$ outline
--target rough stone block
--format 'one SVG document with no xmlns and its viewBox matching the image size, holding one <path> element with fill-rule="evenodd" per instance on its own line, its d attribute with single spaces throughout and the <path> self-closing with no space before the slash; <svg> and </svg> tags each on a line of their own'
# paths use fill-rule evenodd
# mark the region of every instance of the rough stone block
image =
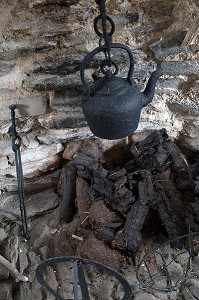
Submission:
<svg viewBox="0 0 199 300">
<path fill-rule="evenodd" d="M 30 162 L 39 161 L 43 159 L 45 159 L 59 153 L 63 150 L 63 146 L 60 144 L 54 144 L 50 145 L 40 145 L 38 148 L 34 149 L 26 149 L 26 150 L 21 152 L 21 159 L 23 164 L 26 163 Z"/>
<path fill-rule="evenodd" d="M 3 76 L 9 74 L 14 69 L 14 65 L 13 64 L 1 63 L 0 64 L 0 76 Z"/>
<path fill-rule="evenodd" d="M 29 6 L 32 7 L 36 6 L 41 5 L 55 4 L 63 6 L 67 6 L 67 7 L 78 3 L 80 1 L 78 0 L 35 0 L 30 2 Z"/>
<path fill-rule="evenodd" d="M 93 136 L 93 135 L 89 129 L 88 127 L 82 127 L 78 129 L 60 129 L 58 130 L 52 129 L 45 133 L 38 134 L 37 137 L 39 141 L 46 144 L 59 143 L 64 143 L 70 141 L 77 140 L 75 141 L 80 140 Z"/>
<path fill-rule="evenodd" d="M 173 92 L 178 90 L 179 86 L 184 83 L 184 80 L 180 78 L 173 78 L 175 79 L 171 78 L 173 79 L 167 79 L 165 80 L 159 79 L 157 83 L 156 93 L 167 93 L 165 94 L 173 93 Z"/>
<path fill-rule="evenodd" d="M 16 58 L 26 56 L 37 51 L 37 52 L 45 50 L 50 50 L 56 47 L 57 46 L 56 42 L 49 41 L 43 40 L 36 40 L 38 41 L 33 41 L 29 42 L 25 41 L 21 42 L 13 42 L 15 41 L 1 43 L 0 48 L 0 59 L 9 61 Z"/>
<path fill-rule="evenodd" d="M 41 145 L 36 148 L 30 149 L 32 148 L 29 148 L 23 151 L 21 151 L 21 158 L 22 164 L 37 162 L 44 159 L 48 159 L 50 157 L 59 153 L 63 150 L 63 146 L 60 144 L 53 144 L 49 145 Z M 16 164 L 15 163 L 15 160 L 14 155 L 12 158 L 9 154 L 9 160 L 12 165 Z"/>
<path fill-rule="evenodd" d="M 7 168 L 8 166 L 8 162 L 7 158 L 3 156 L 4 157 L 0 157 L 0 169 L 3 170 Z"/>
<path fill-rule="evenodd" d="M 60 175 L 60 170 L 54 170 L 56 171 L 52 171 L 48 174 L 44 174 L 46 175 L 38 178 L 26 179 L 24 177 L 24 187 L 25 193 L 29 194 L 30 193 L 36 193 L 54 188 L 58 187 L 57 186 Z M 1 176 L 0 174 L 0 190 L 8 192 L 18 192 L 18 185 L 17 178 L 15 177 L 9 178 L 6 176 Z M 1 231 L 0 234 L 1 236 Z"/>
<path fill-rule="evenodd" d="M 162 62 L 162 68 L 164 69 L 164 73 L 167 74 L 175 76 L 176 75 L 187 75 L 196 74 L 196 76 L 199 72 L 199 60 L 197 61 L 187 60 L 185 61 L 166 61 Z"/>
<path fill-rule="evenodd" d="M 0 95 L 8 95 L 14 92 L 13 91 L 13 90 L 8 88 L 0 88 Z M 1 75 L 0 74 L 0 76 L 1 76 Z M 2 76 L 3 76 L 3 75 L 2 74 Z"/>
<path fill-rule="evenodd" d="M 161 40 L 150 45 L 149 47 L 155 54 L 156 58 L 166 57 L 166 56 L 177 53 L 182 52 L 187 50 L 187 47 L 185 47 L 181 46 L 182 42 L 185 37 L 186 33 L 187 32 L 183 31 L 179 33 L 178 33 L 167 38 Z"/>
<path fill-rule="evenodd" d="M 58 129 L 77 128 L 83 127 L 88 125 L 83 115 L 82 111 L 63 111 L 67 108 L 60 106 L 58 112 L 58 113 L 49 115 L 39 116 L 39 121 L 42 126 L 46 128 Z"/>
<path fill-rule="evenodd" d="M 72 73 L 79 72 L 80 68 L 80 66 L 85 56 L 85 52 L 84 54 L 77 53 L 73 53 L 67 52 L 65 48 L 64 51 L 61 51 L 60 55 L 56 56 L 53 60 L 54 61 L 45 61 L 41 62 L 39 66 L 33 66 L 33 69 L 30 70 L 30 73 L 42 74 L 63 75 L 67 75 Z"/>
<path fill-rule="evenodd" d="M 52 96 L 50 97 L 50 101 L 49 105 L 53 108 L 57 109 L 58 106 L 69 107 L 81 107 L 81 97 L 83 93 L 83 89 L 78 89 L 78 87 L 74 87 L 74 88 L 64 91 L 58 92 L 54 92 Z"/>
<path fill-rule="evenodd" d="M 8 133 L 10 126 L 10 119 L 9 121 L 8 119 L 6 123 L 3 119 L 3 121 L 0 121 L 0 135 L 4 135 Z"/>
<path fill-rule="evenodd" d="M 61 156 L 58 154 L 36 161 L 35 161 L 23 163 L 23 175 L 24 179 L 27 178 L 35 178 L 41 176 L 46 173 L 59 167 L 60 167 L 61 161 Z M 10 166 L 10 167 L 4 170 L 0 170 L 0 176 L 5 176 L 8 178 L 16 178 L 16 167 L 14 166 Z"/>
<path fill-rule="evenodd" d="M 82 141 L 72 141 L 68 143 L 67 144 L 63 153 L 63 158 L 67 160 L 72 160 L 74 156 L 77 152 L 80 146 L 81 142 Z"/>
<path fill-rule="evenodd" d="M 142 35 L 147 34 L 153 31 L 165 30 L 166 29 L 175 22 L 175 19 L 170 19 L 170 20 L 163 22 L 155 22 L 148 24 L 145 23 L 145 22 L 139 26 L 137 26 L 134 28 L 132 30 L 133 35 L 139 36 L 140 37 Z"/>
<path fill-rule="evenodd" d="M 134 299 L 135 300 L 157 300 L 160 298 L 157 298 L 151 294 L 144 292 L 140 292 L 138 293 L 137 293 Z"/>
<path fill-rule="evenodd" d="M 9 140 L 0 140 L 0 156 L 6 156 L 12 153 L 13 153 L 12 147 L 12 143 L 11 139 Z"/>
<path fill-rule="evenodd" d="M 46 97 L 42 96 L 37 96 L 39 97 L 31 97 L 15 99 L 11 99 L 7 100 L 3 99 L 0 99 L 0 120 L 10 120 L 10 111 L 9 106 L 13 104 L 17 105 L 17 109 L 15 110 L 16 116 L 16 118 L 21 117 L 26 117 L 40 115 L 46 113 L 47 100 Z"/>
<path fill-rule="evenodd" d="M 42 196 L 40 193 L 33 194 L 35 195 L 30 195 L 26 197 L 26 204 L 27 216 L 30 217 L 34 216 L 38 214 L 44 213 L 49 211 L 56 207 L 59 201 L 59 197 L 58 196 L 54 191 L 55 190 L 47 190 L 49 191 L 42 192 Z M 20 217 L 21 213 L 20 211 L 18 195 L 12 195 L 6 196 L 8 195 L 3 195 L 1 198 L 0 205 L 0 209 L 6 210 L 8 212 L 12 213 L 14 212 L 16 216 Z"/>
<path fill-rule="evenodd" d="M 81 90 L 82 92 L 82 85 L 81 81 L 80 76 L 64 76 L 52 75 L 44 74 L 46 75 L 33 76 L 25 82 L 25 86 L 28 88 L 32 88 L 39 91 L 66 91 L 66 90 L 73 94 L 74 89 L 75 90 Z"/>
<path fill-rule="evenodd" d="M 12 295 L 12 282 L 11 284 L 8 280 L 8 282 L 1 282 L 0 287 L 0 289 L 1 299 L 10 300 L 14 299 L 13 298 Z"/>
</svg>

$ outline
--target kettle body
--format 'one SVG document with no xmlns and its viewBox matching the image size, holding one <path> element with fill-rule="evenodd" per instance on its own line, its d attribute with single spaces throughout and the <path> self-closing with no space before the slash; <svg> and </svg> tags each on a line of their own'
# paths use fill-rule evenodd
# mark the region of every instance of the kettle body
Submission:
<svg viewBox="0 0 199 300">
<path fill-rule="evenodd" d="M 84 93 L 82 97 L 82 107 L 84 115 L 88 123 L 89 128 L 95 136 L 105 139 L 119 139 L 129 135 L 134 132 L 137 128 L 139 121 L 142 105 L 142 95 L 136 86 L 132 86 L 127 80 L 113 75 L 109 76 L 105 76 L 97 81 L 88 89 Z"/>
</svg>

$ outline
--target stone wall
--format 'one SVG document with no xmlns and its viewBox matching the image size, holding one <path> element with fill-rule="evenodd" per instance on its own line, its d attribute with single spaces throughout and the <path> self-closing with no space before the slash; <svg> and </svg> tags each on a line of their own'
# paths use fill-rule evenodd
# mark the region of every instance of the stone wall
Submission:
<svg viewBox="0 0 199 300">
<path fill-rule="evenodd" d="M 17 130 L 22 139 L 22 159 L 25 178 L 35 178 L 46 172 L 58 168 L 62 162 L 62 153 L 67 142 L 92 136 L 83 116 L 81 108 L 81 96 L 83 89 L 79 73 L 81 63 L 86 54 L 98 46 L 98 37 L 93 30 L 93 22 L 99 11 L 95 1 L 77 0 L 17 0 L 13 1 L 7 0 L 0 3 L 0 138 L 0 189 L 9 190 L 8 181 L 15 177 L 14 155 L 11 147 L 10 126 L 10 115 L 9 104 L 16 104 Z M 198 58 L 198 37 L 199 15 L 198 0 L 106 0 L 107 14 L 115 21 L 116 29 L 112 41 L 128 45 L 132 50 L 135 60 L 134 78 L 142 90 L 145 86 L 150 74 L 161 63 L 165 73 L 159 81 L 153 102 L 143 110 L 139 126 L 137 132 L 154 128 L 166 128 L 169 134 L 190 150 L 199 151 L 198 129 L 199 121 L 198 88 L 197 90 L 199 65 Z M 115 52 L 114 56 L 120 68 L 121 76 L 126 76 L 128 68 L 128 58 L 122 53 Z M 96 73 L 95 67 L 99 65 L 96 58 L 87 74 L 89 78 Z"/>
</svg>

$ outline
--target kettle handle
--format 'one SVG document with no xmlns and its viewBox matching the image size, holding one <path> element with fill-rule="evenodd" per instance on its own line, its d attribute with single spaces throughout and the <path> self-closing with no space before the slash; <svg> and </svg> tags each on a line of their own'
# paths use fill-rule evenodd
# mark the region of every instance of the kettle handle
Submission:
<svg viewBox="0 0 199 300">
<path fill-rule="evenodd" d="M 86 89 L 89 89 L 89 84 L 86 82 L 85 77 L 85 69 L 90 60 L 97 54 L 102 51 L 108 50 L 107 49 L 106 45 L 102 45 L 98 47 L 94 49 L 94 50 L 87 54 L 88 55 L 84 58 L 80 68 L 80 76 L 83 84 Z M 130 63 L 127 79 L 129 82 L 130 84 L 131 82 L 131 80 L 134 69 L 134 58 L 132 53 L 129 47 L 125 45 L 117 43 L 113 43 L 112 45 L 111 43 L 111 48 L 118 48 L 123 49 L 127 52 L 129 57 Z"/>
</svg>

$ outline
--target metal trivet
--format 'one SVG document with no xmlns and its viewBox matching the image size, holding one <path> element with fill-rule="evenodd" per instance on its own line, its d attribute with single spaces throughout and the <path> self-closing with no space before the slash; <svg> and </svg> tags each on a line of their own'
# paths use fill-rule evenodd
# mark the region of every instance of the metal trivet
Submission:
<svg viewBox="0 0 199 300">
<path fill-rule="evenodd" d="M 136 272 L 136 276 L 139 283 L 141 289 L 145 290 L 149 289 L 153 289 L 165 292 L 170 292 L 183 289 L 188 279 L 193 278 L 199 279 L 199 232 L 195 232 L 172 239 L 163 244 L 149 252 L 145 254 L 137 267 Z M 183 268 L 178 269 L 179 265 Z M 176 247 L 171 248 L 173 244 Z"/>
<path fill-rule="evenodd" d="M 131 288 L 127 280 L 120 273 L 113 269 L 105 265 L 100 263 L 93 260 L 75 257 L 73 256 L 63 256 L 59 257 L 52 258 L 45 260 L 41 263 L 39 265 L 36 269 L 36 277 L 39 283 L 46 289 L 54 296 L 55 296 L 56 300 L 72 300 L 70 299 L 65 299 L 52 288 L 47 284 L 44 278 L 44 273 L 46 273 L 48 267 L 54 266 L 59 263 L 72 262 L 73 266 L 73 280 L 74 296 L 74 300 L 80 300 L 78 299 L 86 300 L 90 300 L 89 291 L 89 283 L 87 283 L 85 273 L 84 275 L 83 265 L 88 265 L 96 267 L 100 270 L 111 276 L 114 276 L 121 284 L 123 286 L 124 294 L 123 298 L 121 300 L 132 300 L 132 293 Z M 81 298 L 79 295 L 79 286 L 81 291 Z"/>
<path fill-rule="evenodd" d="M 16 174 L 17 174 L 18 188 L 19 193 L 20 209 L 21 213 L 22 225 L 23 235 L 26 240 L 30 239 L 29 238 L 26 210 L 25 203 L 24 189 L 23 176 L 23 172 L 21 158 L 20 145 L 21 147 L 21 139 L 16 130 L 15 117 L 15 113 L 16 105 L 10 105 L 9 108 L 11 111 L 11 117 L 12 125 L 10 128 L 12 136 L 12 149 L 15 154 Z"/>
</svg>

